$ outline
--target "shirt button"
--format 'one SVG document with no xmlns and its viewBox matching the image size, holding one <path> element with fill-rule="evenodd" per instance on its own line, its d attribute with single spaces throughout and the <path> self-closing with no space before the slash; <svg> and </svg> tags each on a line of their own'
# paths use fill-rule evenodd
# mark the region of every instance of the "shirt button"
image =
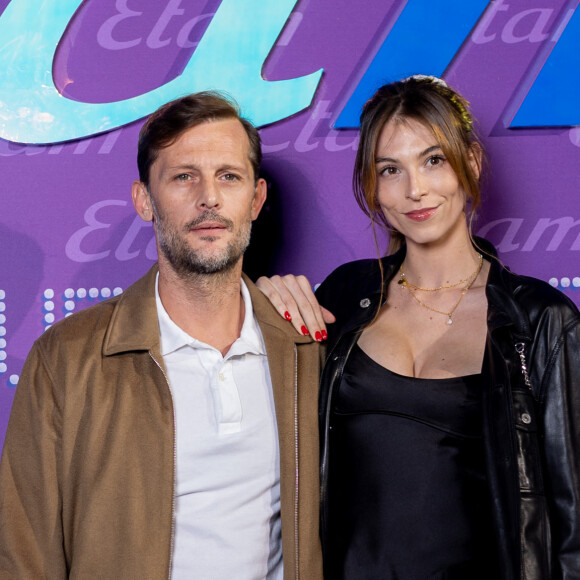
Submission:
<svg viewBox="0 0 580 580">
<path fill-rule="evenodd" d="M 366 298 L 365 298 L 360 301 L 360 307 L 364 308 L 368 308 L 369 307 L 371 303 L 370 299 Z"/>
<path fill-rule="evenodd" d="M 527 413 L 523 413 L 521 416 L 521 419 L 524 424 L 530 424 L 532 420 L 531 416 Z"/>
<path fill-rule="evenodd" d="M 218 377 L 220 381 L 224 381 L 225 380 L 225 376 L 223 372 L 220 372 L 218 375 Z"/>
</svg>

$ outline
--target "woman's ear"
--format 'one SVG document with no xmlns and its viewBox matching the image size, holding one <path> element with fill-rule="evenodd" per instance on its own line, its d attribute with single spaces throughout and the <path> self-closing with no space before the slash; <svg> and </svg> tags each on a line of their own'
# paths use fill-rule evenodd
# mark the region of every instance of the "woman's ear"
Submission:
<svg viewBox="0 0 580 580">
<path fill-rule="evenodd" d="M 474 172 L 478 179 L 480 178 L 481 172 L 483 155 L 483 151 L 481 146 L 477 143 L 473 143 L 471 146 L 468 154 L 469 158 L 469 162 Z"/>
</svg>

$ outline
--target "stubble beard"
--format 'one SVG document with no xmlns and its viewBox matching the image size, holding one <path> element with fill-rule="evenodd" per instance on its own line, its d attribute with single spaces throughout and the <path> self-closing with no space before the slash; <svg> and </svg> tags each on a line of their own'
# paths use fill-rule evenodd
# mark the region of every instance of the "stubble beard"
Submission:
<svg viewBox="0 0 580 580">
<path fill-rule="evenodd" d="M 172 268 L 180 277 L 187 278 L 210 275 L 225 274 L 233 269 L 239 262 L 249 245 L 251 233 L 251 219 L 242 224 L 234 237 L 224 249 L 195 250 L 187 244 L 186 236 L 189 231 L 201 224 L 208 221 L 220 223 L 230 232 L 234 232 L 234 223 L 230 220 L 211 210 L 205 212 L 197 218 L 184 225 L 182 234 L 175 228 L 170 226 L 154 205 L 153 209 L 156 223 L 156 232 L 158 244 L 161 252 Z M 209 234 L 202 238 L 211 243 L 213 237 Z"/>
</svg>

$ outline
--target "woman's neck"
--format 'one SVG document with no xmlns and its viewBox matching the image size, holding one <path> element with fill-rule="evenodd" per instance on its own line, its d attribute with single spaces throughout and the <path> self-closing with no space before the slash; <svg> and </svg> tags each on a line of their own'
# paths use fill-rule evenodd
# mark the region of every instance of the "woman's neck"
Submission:
<svg viewBox="0 0 580 580">
<path fill-rule="evenodd" d="M 407 243 L 407 249 L 406 256 L 401 268 L 404 273 L 406 280 L 416 286 L 426 288 L 434 288 L 443 287 L 455 284 L 459 281 L 467 278 L 477 270 L 481 262 L 479 254 L 473 246 L 468 236 L 463 242 L 440 244 L 421 244 Z"/>
</svg>

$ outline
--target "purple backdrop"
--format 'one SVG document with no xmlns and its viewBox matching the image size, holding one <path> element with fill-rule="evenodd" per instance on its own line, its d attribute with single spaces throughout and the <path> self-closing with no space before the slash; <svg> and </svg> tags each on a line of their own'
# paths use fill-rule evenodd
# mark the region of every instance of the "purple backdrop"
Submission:
<svg viewBox="0 0 580 580">
<path fill-rule="evenodd" d="M 0 140 L 1 191 L 0 248 L 0 447 L 2 443 L 14 390 L 28 349 L 48 324 L 128 286 L 149 268 L 154 259 L 151 228 L 136 218 L 130 199 L 130 184 L 136 177 L 136 141 L 142 120 L 100 136 L 59 145 L 25 146 Z M 296 5 L 292 18 L 265 63 L 262 76 L 269 80 L 295 78 L 325 69 L 310 108 L 262 129 L 265 155 L 264 170 L 270 181 L 270 200 L 257 227 L 248 266 L 254 272 L 303 272 L 316 284 L 341 262 L 376 255 L 368 222 L 353 200 L 350 183 L 357 138 L 356 130 L 334 130 L 331 126 L 383 41 L 386 19 L 403 1 L 303 0 Z M 512 0 L 475 28 L 444 74 L 447 81 L 470 99 L 487 150 L 490 168 L 484 191 L 484 207 L 475 229 L 497 244 L 502 259 L 515 271 L 549 280 L 580 304 L 580 208 L 578 166 L 580 151 L 580 128 L 507 130 L 507 115 L 528 81 L 530 68 L 555 31 L 563 9 L 571 3 L 564 0 Z M 53 69 L 56 85 L 69 99 L 104 103 L 135 96 L 161 85 L 179 73 L 211 18 L 192 19 L 215 12 L 220 1 L 95 0 L 84 3 L 59 46 Z M 141 13 L 118 24 L 112 35 L 106 33 L 122 5 Z M 0 14 L 10 2 L 0 0 Z"/>
</svg>

